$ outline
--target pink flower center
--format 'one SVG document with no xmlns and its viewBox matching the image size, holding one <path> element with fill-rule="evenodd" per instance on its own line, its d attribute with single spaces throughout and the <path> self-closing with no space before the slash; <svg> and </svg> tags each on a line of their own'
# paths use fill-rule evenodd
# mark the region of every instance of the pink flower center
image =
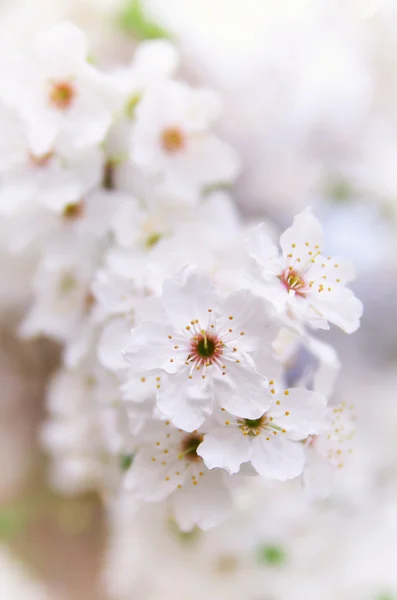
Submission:
<svg viewBox="0 0 397 600">
<path fill-rule="evenodd" d="M 294 291 L 296 295 L 302 297 L 306 297 L 306 293 L 307 287 L 306 283 L 299 273 L 290 267 L 289 267 L 278 276 L 279 279 L 285 288 L 289 291 Z"/>
<path fill-rule="evenodd" d="M 29 158 L 31 163 L 36 167 L 43 167 L 47 166 L 53 157 L 55 155 L 51 151 L 41 155 L 36 155 L 32 153 L 29 153 Z"/>
<path fill-rule="evenodd" d="M 191 359 L 198 365 L 204 365 L 208 366 L 217 360 L 223 353 L 224 344 L 215 334 L 203 331 L 192 339 L 190 348 L 189 359 Z"/>
</svg>

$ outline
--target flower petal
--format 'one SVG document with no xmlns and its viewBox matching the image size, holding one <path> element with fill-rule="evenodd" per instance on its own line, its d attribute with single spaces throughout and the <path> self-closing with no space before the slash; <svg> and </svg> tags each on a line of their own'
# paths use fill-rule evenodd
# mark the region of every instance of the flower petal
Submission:
<svg viewBox="0 0 397 600">
<path fill-rule="evenodd" d="M 219 302 L 214 285 L 211 279 L 208 275 L 187 268 L 182 270 L 179 274 L 165 281 L 163 285 L 163 293 L 162 300 L 164 308 L 175 327 L 182 329 L 190 325 L 191 321 L 197 319 L 199 322 L 198 327 L 206 329 L 208 324 L 210 314 L 207 310 L 216 308 Z"/>
<path fill-rule="evenodd" d="M 263 223 L 262 223 L 252 229 L 246 243 L 246 247 L 249 255 L 252 258 L 263 267 L 263 275 L 265 278 L 269 278 L 280 273 L 282 269 L 282 265 L 280 260 L 278 248 L 273 243 L 268 234 L 268 227 Z"/>
<path fill-rule="evenodd" d="M 190 531 L 196 526 L 203 530 L 207 530 L 217 525 L 226 520 L 230 513 L 231 507 L 231 501 L 229 493 L 223 480 L 223 474 L 218 470 L 213 471 L 203 470 L 204 475 L 199 478 L 197 485 L 193 485 L 190 480 L 172 495 L 172 501 L 175 520 L 182 531 Z"/>
<path fill-rule="evenodd" d="M 128 364 L 122 353 L 129 336 L 129 326 L 125 319 L 121 318 L 114 318 L 105 325 L 101 334 L 97 350 L 98 358 L 102 365 L 111 370 L 117 371 L 119 370 L 128 368 Z"/>
<path fill-rule="evenodd" d="M 131 364 L 134 372 L 138 372 L 159 369 L 172 373 L 176 371 L 185 359 L 182 355 L 178 358 L 173 348 L 174 343 L 170 338 L 175 332 L 171 325 L 149 321 L 142 321 L 137 327 L 132 330 L 124 355 Z M 170 362 L 172 357 L 174 362 Z"/>
<path fill-rule="evenodd" d="M 237 340 L 229 345 L 237 347 L 239 351 L 249 352 L 253 352 L 266 343 L 270 345 L 276 336 L 276 331 L 272 332 L 263 301 L 248 290 L 241 290 L 230 295 L 221 305 L 220 310 L 222 316 L 219 321 L 220 329 L 220 333 L 228 345 L 228 339 Z M 233 331 L 229 332 L 231 328 Z"/>
<path fill-rule="evenodd" d="M 321 251 L 324 243 L 323 238 L 323 232 L 321 224 L 317 218 L 312 214 L 310 206 L 294 218 L 293 225 L 289 228 L 281 235 L 280 242 L 284 255 L 291 253 L 292 247 L 294 256 L 301 254 L 300 258 L 308 254 L 309 251 L 313 253 L 313 248 Z"/>
<path fill-rule="evenodd" d="M 214 380 L 215 397 L 218 403 L 229 412 L 234 415 L 241 417 L 254 419 L 262 416 L 269 406 L 271 402 L 271 396 L 266 386 L 266 381 L 265 377 L 258 373 L 253 366 L 248 363 L 242 361 L 239 363 L 227 361 L 227 365 L 226 374 L 218 376 Z"/>
<path fill-rule="evenodd" d="M 302 388 L 290 388 L 292 389 L 286 390 L 287 394 L 282 393 L 277 395 L 277 399 L 269 411 L 275 422 L 278 426 L 286 429 L 288 437 L 295 440 L 302 440 L 312 434 L 317 434 L 323 431 L 326 424 L 326 415 L 327 405 L 325 395 Z"/>
<path fill-rule="evenodd" d="M 174 491 L 178 483 L 178 479 L 174 477 L 166 479 L 167 469 L 162 465 L 160 461 L 152 461 L 152 455 L 149 451 L 145 449 L 139 452 L 134 461 L 132 466 L 127 473 L 124 482 L 125 488 L 138 498 L 147 501 L 161 501 Z"/>
<path fill-rule="evenodd" d="M 189 370 L 181 368 L 178 372 L 171 375 L 166 375 L 161 378 L 160 387 L 157 394 L 157 406 L 160 411 L 170 419 L 175 426 L 189 432 L 194 430 L 200 427 L 208 416 L 212 413 L 213 401 L 213 387 L 209 378 L 204 380 L 200 377 L 188 378 Z"/>
<path fill-rule="evenodd" d="M 251 446 L 250 439 L 242 433 L 238 427 L 234 426 L 215 429 L 204 436 L 204 440 L 197 449 L 197 454 L 202 457 L 207 467 L 210 469 L 217 467 L 226 469 L 230 475 L 238 472 L 240 468 L 241 463 L 249 461 L 251 457 Z"/>
<path fill-rule="evenodd" d="M 271 431 L 268 436 L 265 432 L 253 439 L 252 457 L 251 461 L 253 466 L 260 475 L 268 479 L 275 479 L 281 481 L 294 478 L 301 474 L 304 466 L 305 458 L 304 452 L 302 447 L 299 443 L 288 440 L 283 434 L 278 433 L 274 435 Z"/>
</svg>

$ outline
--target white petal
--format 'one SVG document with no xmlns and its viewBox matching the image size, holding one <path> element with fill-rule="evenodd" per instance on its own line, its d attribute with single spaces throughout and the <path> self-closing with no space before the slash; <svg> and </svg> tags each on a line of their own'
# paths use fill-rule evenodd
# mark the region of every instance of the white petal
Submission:
<svg viewBox="0 0 397 600">
<path fill-rule="evenodd" d="M 162 79 L 166 79 L 175 73 L 179 65 L 179 57 L 175 46 L 169 41 L 162 39 L 144 41 L 139 44 L 135 52 L 133 66 L 138 69 L 145 79 L 155 83 Z"/>
<path fill-rule="evenodd" d="M 69 204 L 75 203 L 81 199 L 82 191 L 81 186 L 75 175 L 69 170 L 62 167 L 58 162 L 54 162 L 46 169 L 38 170 L 36 177 L 36 182 L 40 195 L 40 200 L 50 209 L 59 213 Z"/>
<path fill-rule="evenodd" d="M 322 432 L 326 424 L 326 413 L 327 407 L 326 398 L 322 394 L 301 388 L 289 388 L 287 396 L 283 393 L 277 395 L 276 400 L 279 404 L 274 403 L 269 412 L 278 426 L 286 429 L 289 438 L 297 440 L 305 439 L 308 435 L 315 434 Z"/>
<path fill-rule="evenodd" d="M 184 361 L 185 359 L 181 354 L 179 358 L 175 354 L 174 346 L 175 342 L 168 337 L 176 333 L 171 325 L 149 321 L 143 321 L 131 331 L 131 335 L 124 353 L 127 359 L 131 364 L 133 371 L 136 373 L 147 370 L 163 369 L 169 372 L 175 372 Z M 172 357 L 174 362 L 170 362 Z"/>
<path fill-rule="evenodd" d="M 252 229 L 246 242 L 246 245 L 249 256 L 259 263 L 264 268 L 263 275 L 265 276 L 271 277 L 280 273 L 282 269 L 278 248 L 274 245 L 269 236 L 267 226 L 263 223 L 262 223 Z"/>
<path fill-rule="evenodd" d="M 268 479 L 274 479 L 282 481 L 296 477 L 301 474 L 304 466 L 305 458 L 304 452 L 301 444 L 289 440 L 281 433 L 273 434 L 270 430 L 267 436 L 265 431 L 255 438 L 252 443 L 252 464 L 259 474 Z"/>
<path fill-rule="evenodd" d="M 101 334 L 98 346 L 98 358 L 103 366 L 115 371 L 128 368 L 128 364 L 122 353 L 128 340 L 130 334 L 130 330 L 127 322 L 121 318 L 115 318 L 105 325 Z"/>
<path fill-rule="evenodd" d="M 226 341 L 229 337 L 234 338 L 237 334 L 237 339 L 229 346 L 236 346 L 239 351 L 248 352 L 252 352 L 265 344 L 269 344 L 274 340 L 269 338 L 268 332 L 269 326 L 269 320 L 265 311 L 263 300 L 255 296 L 249 290 L 241 290 L 230 295 L 222 304 L 219 311 L 223 316 L 219 321 L 221 334 L 228 331 L 229 327 L 233 329 L 233 334 L 226 333 Z M 239 334 L 243 331 L 243 335 Z"/>
<path fill-rule="evenodd" d="M 173 494 L 172 499 L 175 520 L 182 531 L 190 531 L 196 526 L 203 530 L 207 530 L 217 525 L 226 520 L 230 513 L 231 507 L 231 501 L 229 493 L 223 481 L 222 473 L 218 470 L 212 471 L 205 470 L 203 476 L 199 478 L 197 485 L 193 485 L 190 480 L 180 489 Z"/>
<path fill-rule="evenodd" d="M 163 285 L 163 293 L 162 300 L 164 308 L 167 313 L 170 320 L 177 328 L 184 330 L 186 326 L 189 326 L 192 320 L 199 320 L 198 327 L 206 330 L 210 316 L 209 309 L 215 310 L 218 304 L 218 297 L 213 283 L 211 279 L 208 275 L 186 268 L 177 275 L 165 281 Z"/>
<path fill-rule="evenodd" d="M 83 61 L 87 58 L 88 48 L 87 41 L 82 31 L 70 22 L 63 22 L 53 27 L 43 34 L 38 38 L 36 47 L 39 58 L 45 62 L 53 75 L 60 72 L 60 76 L 70 75 L 70 72 L 64 72 L 64 67 L 75 68 Z"/>
<path fill-rule="evenodd" d="M 323 232 L 321 224 L 317 218 L 313 215 L 309 207 L 295 217 L 293 225 L 282 234 L 280 239 L 280 243 L 285 256 L 293 251 L 294 256 L 298 256 L 298 254 L 306 254 L 310 251 L 314 252 L 317 245 L 320 252 L 323 247 Z M 309 242 L 309 247 L 305 245 Z M 296 246 L 293 248 L 292 244 Z"/>
<path fill-rule="evenodd" d="M 314 376 L 313 387 L 314 390 L 323 394 L 327 397 L 330 397 L 334 390 L 336 380 L 340 370 L 341 364 L 338 356 L 334 348 L 330 345 L 308 335 L 305 340 L 307 347 L 319 361 L 319 365 Z"/>
<path fill-rule="evenodd" d="M 177 427 L 190 432 L 200 427 L 208 416 L 212 413 L 213 403 L 213 387 L 209 378 L 203 380 L 200 375 L 191 379 L 188 378 L 189 368 L 181 368 L 179 372 L 171 375 L 165 375 L 161 377 L 160 387 L 157 394 L 157 406 L 162 413 L 171 419 L 172 423 Z"/>
<path fill-rule="evenodd" d="M 360 327 L 360 319 L 363 313 L 363 306 L 361 301 L 357 299 L 352 291 L 347 288 L 332 288 L 331 293 L 326 290 L 322 294 L 317 294 L 317 297 L 311 301 L 313 307 L 319 311 L 327 320 L 336 325 L 347 333 L 353 333 Z"/>
<path fill-rule="evenodd" d="M 245 362 L 238 363 L 227 361 L 226 375 L 217 377 L 214 381 L 214 388 L 216 401 L 231 414 L 241 417 L 254 419 L 262 416 L 269 406 L 271 401 L 271 395 L 266 388 L 266 379 L 251 366 Z"/>
<path fill-rule="evenodd" d="M 215 136 L 208 134 L 190 140 L 186 149 L 183 153 L 174 156 L 168 162 L 168 166 L 166 174 L 167 181 L 170 180 L 170 186 L 175 178 L 177 180 L 182 178 L 186 181 L 187 185 L 194 185 L 202 188 L 208 185 L 233 181 L 239 173 L 240 168 L 240 164 L 238 156 L 235 150 L 227 144 L 219 139 Z"/>
<path fill-rule="evenodd" d="M 114 231 L 116 242 L 123 246 L 129 247 L 136 243 L 145 217 L 145 213 L 140 208 L 137 201 L 133 198 L 132 201 L 123 203 L 116 212 L 112 222 L 112 230 Z"/>
<path fill-rule="evenodd" d="M 203 441 L 197 449 L 197 454 L 202 457 L 207 467 L 210 469 L 217 467 L 226 469 L 231 475 L 239 471 L 241 463 L 249 461 L 251 457 L 251 449 L 250 438 L 244 435 L 238 427 L 233 425 L 222 428 L 215 429 L 206 434 Z"/>
<path fill-rule="evenodd" d="M 23 170 L 16 169 L 2 175 L 0 193 L 0 212 L 4 214 L 11 214 L 16 212 L 25 205 L 33 200 L 36 200 L 35 193 L 34 179 L 30 173 Z"/>
<path fill-rule="evenodd" d="M 124 482 L 125 488 L 138 498 L 150 501 L 161 501 L 174 491 L 178 483 L 178 478 L 172 477 L 166 480 L 167 471 L 162 465 L 160 461 L 152 461 L 152 454 L 146 449 L 139 452 L 134 461 L 132 466 L 127 473 Z"/>
</svg>

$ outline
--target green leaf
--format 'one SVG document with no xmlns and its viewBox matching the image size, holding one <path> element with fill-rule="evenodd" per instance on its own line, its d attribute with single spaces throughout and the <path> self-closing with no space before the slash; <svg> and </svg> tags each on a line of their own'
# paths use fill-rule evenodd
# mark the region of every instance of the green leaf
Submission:
<svg viewBox="0 0 397 600">
<path fill-rule="evenodd" d="M 278 566 L 284 564 L 286 560 L 286 556 L 285 552 L 281 546 L 275 545 L 269 544 L 271 545 L 265 545 L 260 547 L 258 551 L 258 557 L 260 561 L 265 563 L 271 566 Z"/>
<path fill-rule="evenodd" d="M 170 33 L 160 25 L 150 19 L 145 13 L 141 5 L 140 0 L 129 0 L 120 14 L 119 19 L 120 28 L 128 34 L 139 40 L 148 40 L 165 38 L 167 39 L 171 38 Z"/>
</svg>

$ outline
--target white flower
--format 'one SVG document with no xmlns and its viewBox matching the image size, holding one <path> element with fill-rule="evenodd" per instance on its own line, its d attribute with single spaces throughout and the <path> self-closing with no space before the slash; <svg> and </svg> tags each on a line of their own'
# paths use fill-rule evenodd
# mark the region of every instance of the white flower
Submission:
<svg viewBox="0 0 397 600">
<path fill-rule="evenodd" d="M 305 459 L 303 446 L 298 441 L 303 440 L 311 434 L 319 431 L 324 425 L 326 401 L 322 395 L 301 388 L 293 388 L 277 392 L 273 381 L 270 381 L 273 398 L 271 406 L 258 418 L 254 419 L 241 418 L 223 414 L 226 418 L 222 427 L 215 428 L 205 435 L 204 440 L 198 451 L 208 468 L 222 467 L 232 474 L 238 472 L 242 463 L 250 461 L 255 470 L 265 478 L 284 481 L 298 476 L 303 470 Z"/>
<path fill-rule="evenodd" d="M 50 382 L 47 399 L 47 405 L 49 416 L 41 428 L 40 435 L 41 441 L 45 448 L 51 452 L 50 478 L 53 485 L 65 493 L 73 493 L 94 489 L 107 491 L 117 487 L 123 474 L 120 464 L 121 457 L 131 451 L 126 444 L 129 439 L 128 430 L 129 421 L 124 407 L 120 404 L 117 382 L 113 376 L 103 370 L 92 357 L 77 369 L 72 371 L 62 369 L 56 373 Z"/>
<path fill-rule="evenodd" d="M 188 433 L 177 429 L 168 421 L 153 421 L 141 434 L 143 441 L 132 466 L 125 478 L 125 486 L 138 499 L 153 502 L 159 502 L 171 495 L 174 517 L 181 529 L 189 531 L 196 525 L 203 529 L 207 529 L 218 524 L 227 517 L 230 509 L 230 501 L 221 470 L 209 471 L 196 451 L 204 439 L 201 430 Z"/>
<path fill-rule="evenodd" d="M 169 81 L 161 85 L 149 89 L 136 109 L 136 119 L 131 138 L 131 158 L 136 165 L 147 172 L 161 176 L 166 187 L 178 194 L 182 193 L 196 201 L 198 196 L 205 187 L 212 184 L 232 181 L 237 176 L 239 167 L 237 158 L 233 150 L 210 132 L 209 128 L 220 112 L 219 100 L 214 92 L 204 89 L 193 90 L 181 82 Z"/>
<path fill-rule="evenodd" d="M 36 202 L 31 202 L 10 221 L 11 234 L 9 243 L 12 250 L 16 252 L 22 251 L 34 242 L 40 245 L 48 260 L 56 260 L 59 255 L 75 254 L 79 246 L 85 246 L 90 254 L 94 254 L 98 249 L 100 240 L 105 237 L 110 228 L 110 223 L 120 203 L 124 197 L 115 192 L 98 189 L 72 203 L 66 205 L 61 212 L 55 212 Z"/>
<path fill-rule="evenodd" d="M 345 285 L 355 277 L 351 264 L 346 261 L 323 255 L 323 233 L 320 223 L 311 213 L 309 208 L 295 217 L 293 226 L 283 233 L 280 240 L 282 250 L 281 254 L 265 233 L 263 224 L 254 228 L 248 241 L 248 251 L 260 268 L 262 278 L 261 285 L 261 293 L 272 302 L 278 312 L 284 315 L 293 322 L 305 322 L 316 328 L 329 329 L 328 321 L 334 323 L 348 333 L 354 332 L 359 326 L 359 322 L 362 312 L 362 304 Z"/>
<path fill-rule="evenodd" d="M 262 343 L 269 343 L 266 333 L 267 324 L 260 309 L 260 302 L 248 291 L 236 292 L 223 301 L 218 297 L 210 276 L 187 269 L 179 274 L 165 281 L 161 301 L 164 312 L 163 319 L 156 321 L 144 320 L 133 329 L 125 354 L 131 365 L 131 372 L 140 374 L 144 371 L 154 371 L 158 377 L 157 407 L 177 426 L 190 432 L 199 427 L 212 412 L 214 400 L 232 413 L 249 418 L 257 418 L 263 414 L 266 393 L 270 401 L 270 394 L 266 389 L 266 378 L 257 372 L 252 356 Z"/>
<path fill-rule="evenodd" d="M 60 341 L 70 340 L 76 334 L 84 316 L 91 310 L 92 298 L 89 287 L 93 275 L 94 263 L 87 246 L 75 245 L 73 254 L 71 253 L 58 262 L 56 257 L 50 256 L 42 262 L 36 274 L 33 284 L 34 300 L 21 326 L 21 332 L 24 336 L 29 337 L 44 334 Z"/>
<path fill-rule="evenodd" d="M 25 137 L 21 133 L 16 125 L 13 131 L 6 131 L 0 147 L 1 170 L 2 174 L 0 192 L 0 211 L 6 214 L 14 214 L 31 207 L 32 203 L 42 206 L 59 215 L 68 205 L 78 203 L 82 197 L 100 183 L 102 176 L 102 154 L 99 148 L 94 147 L 75 152 L 70 156 L 55 153 L 50 151 L 44 154 L 36 155 L 29 151 Z"/>
<path fill-rule="evenodd" d="M 54 27 L 39 37 L 29 58 L 20 56 L 9 60 L 3 69 L 0 95 L 4 102 L 16 110 L 27 126 L 28 145 L 34 155 L 40 156 L 54 150 L 72 150 L 101 143 L 112 122 L 113 114 L 120 104 L 120 93 L 111 78 L 100 73 L 87 60 L 88 51 L 86 39 L 80 30 L 67 21 Z"/>
<path fill-rule="evenodd" d="M 303 475 L 303 479 L 307 493 L 313 498 L 322 498 L 328 496 L 331 492 L 334 484 L 337 471 L 345 466 L 354 450 L 356 434 L 353 411 L 353 406 L 344 402 L 336 406 L 330 406 L 328 410 L 328 425 L 319 435 L 310 435 L 306 442 L 307 448 L 307 466 Z"/>
</svg>

